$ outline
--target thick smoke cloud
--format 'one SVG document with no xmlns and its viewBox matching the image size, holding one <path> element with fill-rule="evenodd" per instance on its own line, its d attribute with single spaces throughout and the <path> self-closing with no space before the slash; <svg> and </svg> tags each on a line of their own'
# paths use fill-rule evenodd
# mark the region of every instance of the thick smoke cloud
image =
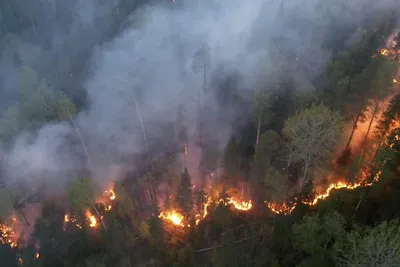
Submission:
<svg viewBox="0 0 400 267">
<path fill-rule="evenodd" d="M 175 121 L 178 105 L 184 105 L 192 135 L 196 130 L 197 106 L 198 95 L 203 89 L 203 74 L 194 72 L 192 68 L 198 51 L 204 48 L 208 51 L 207 58 L 208 94 L 200 96 L 210 111 L 209 119 L 218 114 L 218 123 L 211 123 L 207 131 L 218 136 L 219 142 L 222 147 L 226 144 L 238 116 L 244 112 L 240 107 L 219 108 L 219 102 L 211 92 L 217 90 L 209 80 L 214 77 L 236 73 L 241 77 L 240 84 L 235 85 L 243 98 L 251 99 L 252 93 L 262 85 L 272 83 L 274 77 L 285 77 L 289 79 L 307 80 L 319 74 L 329 59 L 331 48 L 326 44 L 335 34 L 332 30 L 349 31 L 348 38 L 353 38 L 360 24 L 378 16 L 379 12 L 389 10 L 399 5 L 396 0 L 376 1 L 372 2 L 360 1 L 300 1 L 296 0 L 278 1 L 255 0 L 251 1 L 183 1 L 175 1 L 138 8 L 135 12 L 133 24 L 111 41 L 93 49 L 89 69 L 91 74 L 84 83 L 89 106 L 74 119 L 83 137 L 91 159 L 87 167 L 100 179 L 108 179 L 110 166 L 135 167 L 124 160 L 125 156 L 145 153 L 158 139 L 167 138 L 162 125 Z M 33 135 L 23 135 L 17 138 L 11 150 L 3 152 L 7 177 L 12 180 L 19 179 L 34 181 L 45 179 L 49 183 L 63 183 L 76 172 L 83 169 L 85 157 L 76 128 L 67 123 L 56 125 L 47 125 Z M 55 54 L 76 54 L 90 47 L 100 34 L 109 29 L 111 10 L 114 4 L 102 5 L 87 0 L 79 2 L 72 8 L 64 1 L 69 14 L 80 23 L 70 25 L 71 17 L 53 12 L 49 6 L 44 13 L 49 14 L 44 28 Z M 46 72 L 45 60 L 40 58 L 40 48 L 27 42 L 18 52 L 26 61 Z M 13 69 L 3 57 L 0 66 L 1 71 L 12 78 Z M 60 16 L 67 22 L 53 25 L 50 21 L 56 21 Z M 13 78 L 5 83 L 7 88 L 16 83 Z M 283 50 L 285 59 L 278 57 Z"/>
</svg>

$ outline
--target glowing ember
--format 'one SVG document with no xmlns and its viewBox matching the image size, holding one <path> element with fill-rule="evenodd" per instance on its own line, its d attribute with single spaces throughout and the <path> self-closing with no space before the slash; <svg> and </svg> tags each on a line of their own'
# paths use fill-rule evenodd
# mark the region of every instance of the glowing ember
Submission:
<svg viewBox="0 0 400 267">
<path fill-rule="evenodd" d="M 287 215 L 293 212 L 294 208 L 295 209 L 297 204 L 296 203 L 290 204 L 284 203 L 280 205 L 279 205 L 275 203 L 267 203 L 268 208 L 273 212 L 277 214 L 280 214 Z"/>
<path fill-rule="evenodd" d="M 171 222 L 175 225 L 184 227 L 183 220 L 184 219 L 183 215 L 179 213 L 179 212 L 175 210 L 170 210 L 172 211 L 162 212 L 160 213 L 159 218 L 161 218 L 165 220 L 167 220 Z"/>
<path fill-rule="evenodd" d="M 17 242 L 18 236 L 16 233 L 16 228 L 17 220 L 14 216 L 10 221 L 9 223 L 5 224 L 0 224 L 0 231 L 1 233 L 0 238 L 0 242 L 3 244 L 7 244 L 12 248 L 18 247 L 17 246 Z"/>
<path fill-rule="evenodd" d="M 40 255 L 39 253 L 36 253 L 35 258 L 38 259 L 39 259 Z"/>
</svg>

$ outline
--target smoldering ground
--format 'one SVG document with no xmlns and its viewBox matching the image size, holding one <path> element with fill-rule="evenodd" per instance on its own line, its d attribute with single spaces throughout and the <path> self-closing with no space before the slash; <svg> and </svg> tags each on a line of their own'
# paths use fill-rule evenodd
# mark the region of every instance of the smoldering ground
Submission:
<svg viewBox="0 0 400 267">
<path fill-rule="evenodd" d="M 297 1 L 260 0 L 250 1 L 182 1 L 171 2 L 142 6 L 136 9 L 130 26 L 112 40 L 93 49 L 90 62 L 85 69 L 88 73 L 83 84 L 88 100 L 88 106 L 74 118 L 76 128 L 71 121 L 58 124 L 45 125 L 34 133 L 25 133 L 14 138 L 14 146 L 2 152 L 4 176 L 8 181 L 23 181 L 33 185 L 39 181 L 61 187 L 83 169 L 88 169 L 101 181 L 119 178 L 120 172 L 109 173 L 110 169 L 128 170 L 137 167 L 129 156 L 166 150 L 174 136 L 167 133 L 164 126 L 176 121 L 178 107 L 183 104 L 190 140 L 197 133 L 198 103 L 203 103 L 207 111 L 205 128 L 209 136 L 216 136 L 220 149 L 225 146 L 239 118 L 249 120 L 250 108 L 246 103 L 250 103 L 256 90 L 271 87 L 282 80 L 291 79 L 300 83 L 311 79 L 321 71 L 329 60 L 335 39 L 353 40 L 365 22 L 378 19 L 400 5 L 396 0 L 376 1 Z M 46 16 L 46 23 L 35 27 L 47 27 L 54 22 L 50 36 L 50 47 L 60 55 L 65 51 L 67 55 L 88 48 L 89 38 L 94 38 L 111 23 L 109 17 L 114 4 L 102 6 L 92 1 L 85 1 L 84 8 L 78 5 L 72 13 L 81 19 L 82 25 L 55 22 L 58 18 Z M 222 101 L 218 82 L 234 75 L 240 77 L 234 85 L 235 95 L 244 101 Z M 47 66 L 39 54 L 33 58 L 25 56 L 25 60 L 45 72 Z M 28 56 L 33 48 L 38 49 L 28 37 L 18 53 Z M 8 64 L 4 54 L 1 62 L 4 72 L 11 73 L 18 70 Z M 4 79 L 3 87 L 10 89 L 10 80 Z M 206 82 L 204 85 L 204 61 L 206 65 Z M 85 148 L 91 160 L 86 157 Z"/>
</svg>

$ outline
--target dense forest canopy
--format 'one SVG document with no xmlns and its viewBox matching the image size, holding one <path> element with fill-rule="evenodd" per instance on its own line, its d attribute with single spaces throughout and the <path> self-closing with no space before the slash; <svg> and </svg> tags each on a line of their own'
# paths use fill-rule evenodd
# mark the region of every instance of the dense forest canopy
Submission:
<svg viewBox="0 0 400 267">
<path fill-rule="evenodd" d="M 387 267 L 400 266 L 400 141 L 400 3 L 396 0 L 374 1 L 268 0 L 238 1 L 155 0 L 151 1 L 111 0 L 37 0 L 33 1 L 3 0 L 0 8 L 0 264 L 7 267 L 131 267 L 136 266 L 285 267 L 300 266 Z"/>
</svg>

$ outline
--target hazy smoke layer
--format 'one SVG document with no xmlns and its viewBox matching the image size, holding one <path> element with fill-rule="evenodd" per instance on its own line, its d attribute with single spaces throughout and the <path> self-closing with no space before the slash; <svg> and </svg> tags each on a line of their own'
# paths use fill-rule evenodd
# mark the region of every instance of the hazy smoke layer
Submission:
<svg viewBox="0 0 400 267">
<path fill-rule="evenodd" d="M 297 0 L 276 1 L 258 0 L 249 1 L 229 0 L 168 2 L 140 8 L 134 13 L 132 25 L 111 41 L 94 49 L 89 68 L 91 75 L 84 84 L 90 105 L 74 119 L 85 141 L 91 159 L 86 166 L 101 179 L 110 179 L 108 171 L 113 164 L 128 167 L 125 157 L 145 152 L 160 138 L 168 138 L 161 126 L 176 119 L 178 105 L 183 104 L 186 110 L 191 133 L 195 132 L 199 90 L 202 101 L 206 101 L 210 113 L 222 118 L 216 123 L 211 123 L 207 131 L 218 136 L 219 142 L 223 145 L 228 139 L 236 116 L 244 112 L 239 107 L 219 108 L 217 99 L 210 92 L 203 96 L 203 63 L 206 58 L 208 83 L 206 87 L 209 92 L 216 90 L 210 82 L 210 78 L 232 73 L 240 74 L 241 83 L 236 85 L 242 97 L 251 98 L 252 91 L 261 85 L 271 83 L 275 77 L 306 80 L 318 74 L 329 59 L 331 49 L 328 44 L 335 34 L 346 31 L 349 39 L 354 38 L 359 26 L 364 22 L 379 17 L 380 12 L 392 9 L 399 5 L 396 0 L 376 1 L 337 1 Z M 83 168 L 86 157 L 76 130 L 70 123 L 55 125 L 46 125 L 37 134 L 18 137 L 11 151 L 3 152 L 7 177 L 13 180 L 20 179 L 35 181 L 44 180 L 50 183 L 61 184 L 75 172 Z M 91 45 L 90 39 L 96 39 L 96 26 L 100 32 L 109 27 L 109 18 L 113 4 L 99 6 L 92 1 L 84 0 L 69 12 L 81 21 L 79 25 L 66 26 L 71 20 L 62 16 L 67 22 L 63 25 L 56 24 L 49 32 L 53 53 L 77 53 Z M 30 51 L 41 50 L 28 42 L 20 52 L 25 60 L 45 69 L 40 63 L 45 61 L 32 58 Z M 9 74 L 14 70 L 7 63 L 6 58 L 2 57 L 0 69 Z M 278 56 L 283 50 L 285 57 L 284 61 Z M 198 51 L 206 51 L 201 58 Z M 193 71 L 194 64 L 199 71 Z M 53 14 L 50 9 L 46 13 Z"/>
</svg>

